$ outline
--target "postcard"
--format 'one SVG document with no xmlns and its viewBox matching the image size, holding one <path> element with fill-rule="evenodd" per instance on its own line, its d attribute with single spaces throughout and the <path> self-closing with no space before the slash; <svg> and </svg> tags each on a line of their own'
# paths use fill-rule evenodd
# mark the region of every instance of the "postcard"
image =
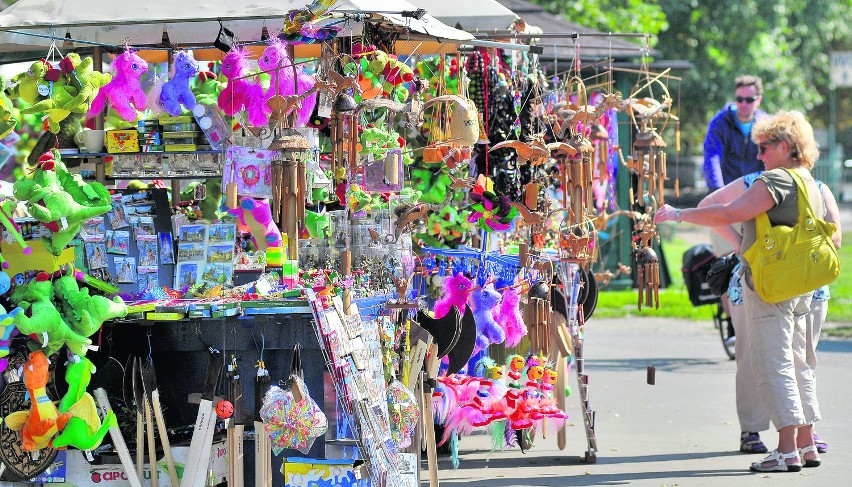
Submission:
<svg viewBox="0 0 852 487">
<path fill-rule="evenodd" d="M 134 235 L 137 240 L 156 240 L 156 235 L 153 218 L 149 216 L 141 216 L 135 219 L 133 227 L 134 229 Z"/>
<path fill-rule="evenodd" d="M 139 260 L 139 266 L 157 266 L 157 241 L 137 241 Z"/>
<path fill-rule="evenodd" d="M 207 261 L 214 263 L 225 263 L 229 264 L 233 263 L 234 255 L 234 243 L 229 244 L 209 245 L 208 249 Z"/>
<path fill-rule="evenodd" d="M 205 249 L 204 245 L 195 243 L 178 243 L 178 253 L 177 258 L 179 262 L 197 261 L 204 260 L 205 256 Z"/>
<path fill-rule="evenodd" d="M 118 231 L 110 230 L 106 232 L 106 252 L 112 254 L 127 255 L 129 250 L 130 240 L 130 231 Z"/>
<path fill-rule="evenodd" d="M 207 236 L 208 225 L 200 224 L 187 224 L 181 226 L 179 230 L 179 235 L 178 239 L 181 244 L 186 243 L 202 243 L 206 242 Z"/>
<path fill-rule="evenodd" d="M 224 224 L 219 223 L 209 225 L 209 235 L 208 239 L 209 243 L 229 243 L 233 245 L 236 237 L 236 224 Z"/>
<path fill-rule="evenodd" d="M 160 262 L 163 264 L 175 264 L 174 251 L 174 247 L 172 235 L 170 232 L 162 232 L 158 234 L 160 250 Z"/>
<path fill-rule="evenodd" d="M 101 242 L 105 240 L 104 217 L 102 216 L 97 217 L 85 221 L 81 227 L 80 236 L 85 242 Z"/>
<path fill-rule="evenodd" d="M 112 210 L 106 214 L 109 221 L 110 227 L 114 230 L 129 226 L 126 213 L 123 204 L 120 202 L 112 201 Z"/>
<path fill-rule="evenodd" d="M 120 283 L 136 283 L 136 259 L 133 257 L 115 257 L 116 280 Z"/>
<path fill-rule="evenodd" d="M 230 263 L 226 264 L 208 263 L 204 269 L 204 272 L 202 276 L 202 280 L 213 285 L 231 285 L 233 280 L 233 267 Z"/>
<path fill-rule="evenodd" d="M 138 292 L 143 293 L 159 286 L 157 274 L 143 274 L 140 269 L 140 273 L 137 277 Z"/>
<path fill-rule="evenodd" d="M 89 269 L 99 269 L 107 267 L 106 250 L 105 244 L 101 242 L 96 242 L 92 243 L 88 242 L 85 245 L 85 251 Z"/>
<path fill-rule="evenodd" d="M 194 285 L 198 282 L 199 266 L 199 262 L 185 262 L 177 264 L 176 279 L 176 287 L 179 289 L 190 287 Z"/>
</svg>

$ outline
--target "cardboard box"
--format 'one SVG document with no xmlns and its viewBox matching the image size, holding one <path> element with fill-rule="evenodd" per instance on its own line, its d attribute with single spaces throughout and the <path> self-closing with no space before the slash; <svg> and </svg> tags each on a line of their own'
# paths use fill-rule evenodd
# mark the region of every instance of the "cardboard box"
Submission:
<svg viewBox="0 0 852 487">
<path fill-rule="evenodd" d="M 352 460 L 336 459 L 327 460 L 304 458 L 285 458 L 282 464 L 281 472 L 284 476 L 285 486 L 290 487 L 335 487 L 341 485 L 355 485 L 357 480 L 352 469 Z"/>
<path fill-rule="evenodd" d="M 107 152 L 112 153 L 116 153 L 139 152 L 138 130 L 110 130 L 106 132 L 106 140 Z"/>
<path fill-rule="evenodd" d="M 95 465 L 90 464 L 79 450 L 68 450 L 67 459 L 66 479 L 67 485 L 78 487 L 131 487 L 121 463 Z M 227 450 L 224 440 L 213 444 L 208 474 L 214 478 L 213 485 L 225 482 L 227 474 Z M 183 466 L 187 459 L 189 446 L 172 446 L 172 454 L 179 473 L 183 470 Z M 157 479 L 160 487 L 178 487 L 171 485 L 165 460 L 162 458 L 157 461 Z M 151 472 L 148 464 L 145 464 L 143 485 L 150 485 Z"/>
</svg>

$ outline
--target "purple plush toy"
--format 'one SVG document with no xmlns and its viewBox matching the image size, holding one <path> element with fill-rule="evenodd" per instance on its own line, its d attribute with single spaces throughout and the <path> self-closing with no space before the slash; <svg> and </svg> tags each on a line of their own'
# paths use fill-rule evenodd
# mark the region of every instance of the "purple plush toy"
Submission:
<svg viewBox="0 0 852 487">
<path fill-rule="evenodd" d="M 199 72 L 199 66 L 195 59 L 188 53 L 184 51 L 179 51 L 174 58 L 171 75 L 171 79 L 162 86 L 159 98 L 160 103 L 165 111 L 172 116 L 178 116 L 181 112 L 181 104 L 191 111 L 196 105 L 195 96 L 190 88 L 190 80 Z"/>
<path fill-rule="evenodd" d="M 270 75 L 272 83 L 265 95 L 265 101 L 276 95 L 286 96 L 304 93 L 309 90 L 316 84 L 313 77 L 302 72 L 300 68 L 296 68 L 298 88 L 297 90 L 294 81 L 294 72 L 293 63 L 287 51 L 287 44 L 278 39 L 273 39 L 258 60 L 259 68 Z M 297 111 L 297 116 L 296 126 L 305 126 L 309 121 L 314 109 L 317 97 L 316 93 L 312 93 L 303 100 Z"/>
<path fill-rule="evenodd" d="M 470 302 L 473 313 L 477 331 L 476 345 L 474 351 L 474 353 L 485 349 L 488 345 L 502 343 L 505 339 L 505 335 L 504 331 L 496 322 L 493 315 L 494 310 L 500 302 L 501 298 L 500 294 L 492 287 L 494 286 L 489 284 L 479 289 L 472 292 L 470 298 Z"/>
</svg>

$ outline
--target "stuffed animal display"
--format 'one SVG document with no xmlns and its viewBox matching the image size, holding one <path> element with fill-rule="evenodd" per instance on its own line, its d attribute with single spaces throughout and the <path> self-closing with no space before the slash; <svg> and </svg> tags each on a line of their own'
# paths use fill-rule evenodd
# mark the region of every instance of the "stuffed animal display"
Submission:
<svg viewBox="0 0 852 487">
<path fill-rule="evenodd" d="M 58 278 L 53 283 L 55 300 L 59 303 L 65 319 L 72 329 L 84 336 L 90 336 L 97 332 L 105 321 L 126 316 L 127 312 L 127 307 L 121 297 L 115 296 L 112 300 L 98 295 L 90 296 L 88 289 L 80 289 L 76 275 L 66 275 Z"/>
<path fill-rule="evenodd" d="M 137 110 L 146 110 L 146 96 L 140 84 L 140 78 L 148 69 L 147 62 L 137 55 L 134 51 L 128 49 L 116 58 L 113 63 L 115 74 L 111 81 L 101 88 L 92 103 L 87 115 L 92 118 L 102 112 L 107 100 L 123 119 L 131 122 L 137 120 Z"/>
<path fill-rule="evenodd" d="M 69 387 L 67 392 L 60 401 L 58 411 L 61 415 L 66 413 L 70 415 L 63 431 L 53 439 L 52 446 L 56 448 L 63 448 L 71 446 L 81 450 L 92 450 L 98 447 L 112 426 L 117 426 L 117 418 L 113 411 L 108 412 L 102 423 L 99 417 L 94 399 L 86 390 L 95 371 L 94 364 L 84 357 L 77 357 L 67 366 L 65 378 Z"/>
<path fill-rule="evenodd" d="M 188 110 L 192 110 L 196 104 L 196 98 L 190 87 L 190 80 L 198 74 L 199 70 L 199 66 L 195 59 L 186 51 L 179 51 L 174 57 L 174 61 L 172 67 L 171 78 L 162 86 L 159 97 L 159 101 L 164 110 L 172 116 L 177 116 L 181 114 L 181 104 Z"/>
<path fill-rule="evenodd" d="M 434 318 L 439 319 L 447 315 L 450 312 L 452 305 L 459 309 L 460 314 L 464 314 L 464 310 L 473 285 L 472 281 L 459 272 L 458 274 L 445 278 L 443 282 L 443 296 L 436 301 L 434 308 Z"/>
<path fill-rule="evenodd" d="M 477 289 L 470 293 L 470 302 L 476 324 L 477 334 L 475 351 L 485 350 L 489 345 L 502 343 L 505 339 L 505 332 L 497 323 L 494 318 L 493 312 L 500 303 L 501 296 L 490 284 Z"/>
</svg>

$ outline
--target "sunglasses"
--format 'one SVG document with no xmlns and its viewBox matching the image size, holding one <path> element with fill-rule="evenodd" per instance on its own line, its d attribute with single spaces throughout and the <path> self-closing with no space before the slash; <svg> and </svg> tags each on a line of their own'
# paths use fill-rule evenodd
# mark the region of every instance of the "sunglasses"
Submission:
<svg viewBox="0 0 852 487">
<path fill-rule="evenodd" d="M 738 96 L 734 98 L 736 102 L 739 103 L 745 102 L 751 104 L 755 102 L 758 98 L 759 97 L 740 97 Z"/>
<path fill-rule="evenodd" d="M 768 146 L 777 144 L 781 141 L 773 140 L 775 141 L 770 141 L 758 144 L 758 154 L 761 155 L 765 154 L 766 151 Z"/>
</svg>

